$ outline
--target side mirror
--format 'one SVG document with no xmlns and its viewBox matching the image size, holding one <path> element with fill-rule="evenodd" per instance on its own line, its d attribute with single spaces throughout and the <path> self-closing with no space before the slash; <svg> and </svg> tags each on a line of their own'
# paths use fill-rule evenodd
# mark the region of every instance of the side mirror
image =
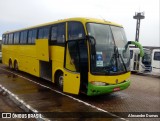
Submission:
<svg viewBox="0 0 160 121">
<path fill-rule="evenodd" d="M 128 41 L 128 42 L 125 47 L 127 50 L 128 45 L 131 44 L 135 45 L 136 46 L 140 49 L 140 56 L 143 57 L 144 55 L 144 51 L 142 46 L 139 42 L 133 41 Z"/>
<path fill-rule="evenodd" d="M 95 44 L 96 46 L 96 40 L 93 36 L 87 35 L 86 34 L 86 39 L 89 41 L 91 49 L 91 54 L 96 55 L 96 49 Z"/>
<path fill-rule="evenodd" d="M 89 35 L 86 35 L 86 39 L 88 39 L 89 40 L 91 45 L 95 45 L 96 43 L 96 41 L 94 37 Z"/>
</svg>

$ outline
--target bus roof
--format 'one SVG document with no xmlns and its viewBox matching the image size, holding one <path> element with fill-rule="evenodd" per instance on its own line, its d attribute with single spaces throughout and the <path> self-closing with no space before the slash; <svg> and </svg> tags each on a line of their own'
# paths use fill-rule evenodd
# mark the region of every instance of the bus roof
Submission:
<svg viewBox="0 0 160 121">
<path fill-rule="evenodd" d="M 96 23 L 107 24 L 121 27 L 123 26 L 112 22 L 100 19 L 90 18 L 82 18 L 78 17 L 80 18 L 76 17 L 78 18 L 71 18 L 59 20 L 52 22 L 47 23 L 34 26 L 21 29 L 12 31 L 8 31 L 3 34 L 6 34 L 16 32 L 30 29 L 37 28 L 45 26 L 49 26 L 50 25 L 64 22 L 73 21 L 79 21 L 83 23 Z"/>
</svg>

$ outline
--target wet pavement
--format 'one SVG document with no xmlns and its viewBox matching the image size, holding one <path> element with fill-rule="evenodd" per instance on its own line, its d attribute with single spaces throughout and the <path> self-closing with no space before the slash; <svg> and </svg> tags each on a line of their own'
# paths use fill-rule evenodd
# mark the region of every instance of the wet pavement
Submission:
<svg viewBox="0 0 160 121">
<path fill-rule="evenodd" d="M 10 102 L 10 98 L 9 100 L 6 95 L 4 95 L 6 94 L 0 91 L 0 112 L 22 112 L 23 110 L 18 107 L 11 101 Z"/>
<path fill-rule="evenodd" d="M 23 110 L 19 107 L 17 105 L 16 106 L 14 102 L 10 100 L 4 91 L 0 89 L 0 112 L 4 112 L 2 113 L 7 112 L 23 112 Z M 9 121 L 17 121 L 17 119 L 7 119 Z M 19 119 L 19 121 L 29 121 L 26 119 Z M 1 119 L 0 120 L 2 121 L 6 121 L 6 119 Z M 33 121 L 37 121 L 34 119 L 30 120 Z"/>
<path fill-rule="evenodd" d="M 93 108 L 94 106 L 106 111 L 108 115 L 110 111 L 112 116 L 112 114 L 121 115 L 122 113 L 129 112 L 160 112 L 160 78 L 158 77 L 149 76 L 143 75 L 132 75 L 131 78 L 132 82 L 130 87 L 128 89 L 118 92 L 101 96 L 92 97 L 88 97 L 84 95 L 75 96 L 71 95 L 68 95 L 76 99 L 86 102 L 86 104 L 77 101 L 65 95 L 60 94 L 53 90 L 57 90 L 53 83 L 47 81 L 30 75 L 23 72 L 16 72 L 12 70 L 10 70 L 4 66 L 0 64 L 0 84 L 16 95 L 22 100 L 38 111 L 41 112 L 74 112 L 80 113 L 81 112 L 85 112 L 89 114 L 88 112 L 100 112 L 95 108 Z M 96 119 L 91 118 L 87 119 L 78 118 L 77 120 L 93 120 L 97 121 L 98 120 L 121 120 L 118 118 L 106 118 L 100 119 L 96 118 Z M 124 118 L 126 119 L 121 119 L 123 120 L 127 119 L 128 120 L 137 120 L 139 119 L 133 118 L 134 119 L 128 118 Z M 139 120 L 153 120 L 153 119 L 140 118 Z M 47 87 L 49 88 L 46 88 L 36 84 L 37 83 L 38 83 Z M 24 78 L 20 77 L 14 74 L 22 75 L 20 76 L 26 77 Z M 61 119 L 57 118 L 59 119 L 53 118 L 56 120 L 64 120 L 63 118 Z M 4 70 L 8 70 L 14 72 L 12 73 L 11 73 Z M 70 120 L 76 120 L 75 119 L 70 118 L 72 119 L 67 119 Z M 93 106 L 88 106 L 86 105 L 89 104 Z M 74 113 L 71 115 L 73 116 L 75 114 Z M 29 79 L 33 81 L 31 81 L 27 80 Z M 158 120 L 159 119 L 154 119 L 154 120 Z M 35 83 L 31 82 L 34 81 Z"/>
</svg>

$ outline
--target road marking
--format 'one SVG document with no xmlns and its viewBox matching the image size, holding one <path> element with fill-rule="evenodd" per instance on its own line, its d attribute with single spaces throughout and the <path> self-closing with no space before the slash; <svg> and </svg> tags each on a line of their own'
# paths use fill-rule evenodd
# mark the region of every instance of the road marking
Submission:
<svg viewBox="0 0 160 121">
<path fill-rule="evenodd" d="M 120 118 L 121 120 L 128 121 L 127 119 L 123 118 L 122 118 L 118 116 L 103 109 L 95 106 L 86 102 L 71 96 L 59 91 L 55 90 L 51 88 L 41 84 L 34 81 L 25 77 L 11 71 L 3 68 L 1 66 L 0 69 L 8 72 L 18 76 L 25 79 L 30 81 L 41 86 L 51 90 L 62 95 L 70 98 L 81 103 L 85 104 L 85 105 L 93 108 L 98 110 L 99 111 L 106 113 L 117 118 Z"/>
</svg>

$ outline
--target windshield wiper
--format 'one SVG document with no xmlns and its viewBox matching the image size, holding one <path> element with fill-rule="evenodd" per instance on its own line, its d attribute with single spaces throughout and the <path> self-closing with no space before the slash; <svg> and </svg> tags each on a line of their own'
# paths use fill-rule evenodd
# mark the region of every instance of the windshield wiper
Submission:
<svg viewBox="0 0 160 121">
<path fill-rule="evenodd" d="M 121 54 L 119 54 L 120 57 L 124 67 L 126 72 L 127 72 L 127 68 L 125 64 Z"/>
<path fill-rule="evenodd" d="M 120 57 L 123 65 L 124 67 L 126 72 L 127 72 L 127 68 L 124 62 L 124 61 L 121 54 L 119 54 L 118 47 L 115 45 L 115 54 L 116 56 L 114 57 L 119 58 Z M 116 65 L 118 65 L 116 64 Z M 116 62 L 117 63 L 117 62 Z M 118 66 L 117 67 L 118 67 Z"/>
</svg>

